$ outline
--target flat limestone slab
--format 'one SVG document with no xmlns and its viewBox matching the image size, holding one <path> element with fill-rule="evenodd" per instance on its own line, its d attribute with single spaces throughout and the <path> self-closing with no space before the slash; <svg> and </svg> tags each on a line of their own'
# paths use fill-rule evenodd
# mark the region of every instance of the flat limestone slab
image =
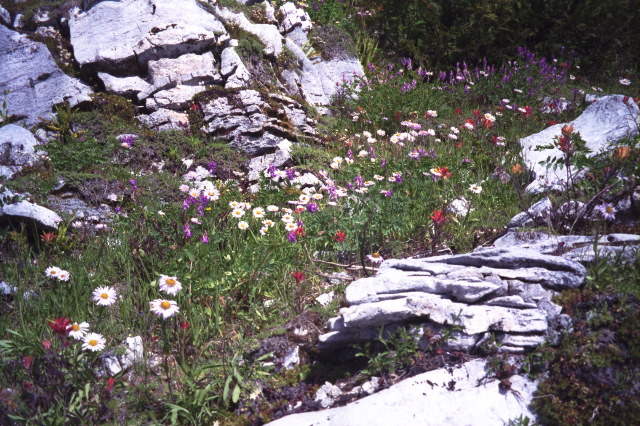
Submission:
<svg viewBox="0 0 640 426">
<path fill-rule="evenodd" d="M 510 420 L 526 416 L 534 421 L 535 417 L 527 407 L 538 384 L 521 376 L 513 376 L 508 379 L 512 382 L 511 390 L 501 391 L 497 380 L 482 380 L 485 375 L 485 361 L 478 359 L 466 363 L 450 372 L 443 369 L 428 372 L 405 380 L 389 388 L 345 406 L 321 411 L 289 415 L 270 423 L 273 426 L 319 426 L 323 425 L 356 426 L 389 426 L 394 425 L 417 426 L 469 425 L 478 426 L 502 426 Z M 448 384 L 454 380 L 453 390 L 448 390 Z"/>
</svg>

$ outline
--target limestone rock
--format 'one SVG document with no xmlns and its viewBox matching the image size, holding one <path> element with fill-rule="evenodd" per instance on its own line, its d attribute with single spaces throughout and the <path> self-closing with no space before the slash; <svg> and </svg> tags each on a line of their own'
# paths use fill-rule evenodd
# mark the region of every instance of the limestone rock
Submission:
<svg viewBox="0 0 640 426">
<path fill-rule="evenodd" d="M 6 26 L 12 25 L 11 24 L 11 17 L 9 13 L 5 8 L 0 5 L 0 23 Z"/>
<path fill-rule="evenodd" d="M 162 108 L 161 108 L 149 115 L 141 115 L 137 117 L 141 124 L 149 128 L 157 130 L 176 130 L 183 129 L 189 124 L 189 119 L 187 114 Z"/>
<path fill-rule="evenodd" d="M 83 68 L 99 69 L 104 72 L 138 74 L 145 71 L 148 61 L 164 58 L 176 58 L 188 53 L 202 53 L 228 39 L 228 33 L 220 21 L 213 15 L 207 12 L 194 0 L 155 0 L 151 2 L 140 0 L 125 0 L 117 2 L 109 1 L 100 3 L 83 12 L 76 9 L 72 14 L 69 23 L 72 43 L 76 59 Z"/>
<path fill-rule="evenodd" d="M 235 48 L 230 46 L 223 50 L 221 57 L 221 75 L 226 78 L 225 88 L 229 89 L 236 88 L 243 88 L 249 85 L 251 77 L 247 69 L 239 56 L 235 50 Z"/>
<path fill-rule="evenodd" d="M 624 261 L 633 261 L 640 247 L 640 236 L 629 234 L 612 234 L 600 236 L 580 236 L 576 235 L 562 236 L 554 236 L 546 232 L 538 231 L 517 232 L 511 231 L 494 242 L 494 246 L 507 248 L 514 247 L 520 247 L 530 249 L 543 254 L 554 254 L 584 264 L 588 264 L 600 259 L 620 259 Z"/>
<path fill-rule="evenodd" d="M 137 76 L 125 77 L 116 77 L 104 72 L 99 72 L 98 76 L 103 82 L 105 86 L 105 90 L 110 93 L 114 93 L 120 95 L 132 97 L 141 92 L 150 92 L 153 90 L 151 85 L 141 78 Z"/>
<path fill-rule="evenodd" d="M 250 155 L 261 155 L 275 151 L 283 141 L 295 141 L 304 134 L 292 125 L 286 118 L 284 111 L 280 112 L 278 107 L 266 95 L 254 90 L 225 90 L 222 94 L 218 89 L 211 92 L 215 97 L 205 101 L 201 101 L 199 105 L 204 115 L 205 127 L 202 129 L 208 133 L 220 136 L 229 140 L 230 146 Z"/>
<path fill-rule="evenodd" d="M 46 46 L 42 43 L 31 41 L 27 37 L 0 25 L 0 57 L 2 57 L 2 66 L 0 66 L 0 94 L 9 91 L 5 98 L 9 109 L 9 114 L 18 118 L 28 127 L 33 126 L 40 123 L 39 117 L 46 119 L 51 119 L 53 106 L 67 102 L 73 107 L 81 103 L 90 101 L 91 89 L 80 81 L 70 77 L 58 68 Z"/>
<path fill-rule="evenodd" d="M 448 346 L 454 350 L 476 351 L 480 341 L 488 332 L 510 342 L 507 346 L 509 351 L 519 353 L 530 349 L 543 340 L 548 330 L 548 321 L 560 314 L 560 307 L 551 302 L 556 290 L 574 288 L 584 283 L 587 269 L 573 261 L 517 247 L 480 249 L 468 254 L 439 256 L 421 259 L 392 259 L 384 262 L 375 276 L 356 280 L 346 288 L 345 297 L 349 306 L 341 309 L 338 317 L 330 320 L 327 327 L 330 331 L 319 338 L 319 349 L 330 352 L 353 343 L 378 337 L 377 330 L 383 326 L 387 334 L 407 321 L 440 331 L 454 325 L 462 327 L 453 345 Z M 531 337 L 510 339 L 511 335 Z"/>
<path fill-rule="evenodd" d="M 320 58 L 313 63 L 291 37 L 287 37 L 286 46 L 298 59 L 300 66 L 298 70 L 284 70 L 281 77 L 285 80 L 284 84 L 289 94 L 299 96 L 315 105 L 329 105 L 332 97 L 337 94 L 341 84 L 364 76 L 364 72 L 357 58 L 343 59 L 337 59 L 325 61 Z"/>
<path fill-rule="evenodd" d="M 282 36 L 275 25 L 267 24 L 254 24 L 249 21 L 243 13 L 234 13 L 226 8 L 216 7 L 215 12 L 217 17 L 227 25 L 235 25 L 247 32 L 256 36 L 264 46 L 264 53 L 269 56 L 276 57 L 280 55 L 283 51 Z"/>
<path fill-rule="evenodd" d="M 270 423 L 274 426 L 301 425 L 342 425 L 346 426 L 367 425 L 455 425 L 492 426 L 506 424 L 509 420 L 526 416 L 535 421 L 535 416 L 528 408 L 538 383 L 516 374 L 510 377 L 511 389 L 505 392 L 501 389 L 499 380 L 486 378 L 488 366 L 486 361 L 478 359 L 463 364 L 456 368 L 435 370 L 412 377 L 372 395 L 345 406 L 318 411 L 290 415 Z"/>
<path fill-rule="evenodd" d="M 0 177 L 10 178 L 25 166 L 34 166 L 39 160 L 39 155 L 36 154 L 35 147 L 38 146 L 38 142 L 32 133 L 22 127 L 13 124 L 9 124 L 0 128 Z"/>
<path fill-rule="evenodd" d="M 33 224 L 39 229 L 48 230 L 53 229 L 57 229 L 59 223 L 63 220 L 56 213 L 46 208 L 30 202 L 24 200 L 14 203 L 0 206 L 0 222 L 18 223 L 23 222 L 29 224 Z"/>
<path fill-rule="evenodd" d="M 167 90 L 163 90 L 155 93 L 152 98 L 147 98 L 146 103 L 146 108 L 151 111 L 156 111 L 162 108 L 176 110 L 185 110 L 192 104 L 192 100 L 195 95 L 204 91 L 207 90 L 206 87 L 199 85 L 180 85 Z"/>
<path fill-rule="evenodd" d="M 530 207 L 526 212 L 522 212 L 513 217 L 508 224 L 508 228 L 529 227 L 544 224 L 548 219 L 552 205 L 548 197 L 547 196 Z"/>
<path fill-rule="evenodd" d="M 148 70 L 150 81 L 155 91 L 182 85 L 212 84 L 221 82 L 221 76 L 217 68 L 215 59 L 211 51 L 201 55 L 189 53 L 174 59 L 170 58 L 164 58 L 156 60 L 150 60 L 148 64 Z M 140 98 L 146 97 L 145 94 L 141 94 Z"/>
<path fill-rule="evenodd" d="M 632 101 L 624 102 L 624 95 L 612 95 L 599 98 L 588 107 L 580 116 L 570 123 L 574 128 L 574 132 L 579 132 L 587 147 L 592 151 L 590 155 L 594 155 L 608 147 L 609 143 L 614 143 L 622 138 L 632 137 L 638 133 L 637 123 L 639 112 L 638 106 Z M 566 171 L 549 169 L 539 163 L 549 157 L 558 157 L 562 153 L 557 149 L 551 149 L 540 151 L 535 151 L 536 146 L 549 144 L 553 142 L 554 137 L 560 136 L 564 123 L 554 125 L 536 134 L 520 139 L 520 144 L 522 148 L 522 155 L 528 169 L 535 174 L 536 180 L 526 188 L 528 192 L 537 193 L 544 191 L 545 189 L 564 190 L 566 183 Z"/>
<path fill-rule="evenodd" d="M 298 9 L 292 2 L 287 2 L 279 8 L 279 13 L 281 17 L 279 28 L 281 33 L 284 34 L 291 32 L 295 28 L 299 28 L 304 31 L 308 31 L 311 30 L 313 25 L 309 16 L 304 9 Z"/>
<path fill-rule="evenodd" d="M 268 154 L 252 158 L 247 164 L 246 167 L 248 170 L 247 177 L 250 182 L 259 180 L 261 173 L 272 165 L 277 168 L 282 166 L 292 159 L 288 151 L 279 149 L 274 153 Z"/>
</svg>

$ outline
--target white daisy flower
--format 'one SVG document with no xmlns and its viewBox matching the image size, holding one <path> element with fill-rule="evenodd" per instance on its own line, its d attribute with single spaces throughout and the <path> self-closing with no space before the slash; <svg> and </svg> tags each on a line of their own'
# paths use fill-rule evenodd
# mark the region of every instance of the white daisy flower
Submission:
<svg viewBox="0 0 640 426">
<path fill-rule="evenodd" d="M 108 286 L 100 287 L 96 288 L 92 294 L 93 298 L 97 305 L 102 306 L 109 306 L 116 302 L 117 296 L 118 296 L 116 290 Z"/>
<path fill-rule="evenodd" d="M 240 221 L 238 224 L 238 228 L 242 230 L 247 230 L 249 228 L 249 224 L 245 221 Z"/>
<path fill-rule="evenodd" d="M 266 227 L 271 227 L 275 225 L 275 224 L 276 223 L 271 220 L 267 219 L 263 221 L 262 220 L 262 224 Z"/>
<path fill-rule="evenodd" d="M 51 277 L 58 278 L 62 270 L 59 267 L 53 266 L 49 267 L 45 270 L 45 273 L 47 277 Z"/>
<path fill-rule="evenodd" d="M 267 211 L 272 212 L 276 212 L 280 209 L 276 206 L 274 205 L 270 205 L 266 207 Z"/>
<path fill-rule="evenodd" d="M 476 184 L 471 184 L 469 188 L 470 191 L 476 194 L 480 194 L 482 192 L 482 188 L 480 185 Z"/>
<path fill-rule="evenodd" d="M 155 314 L 162 317 L 164 319 L 166 319 L 173 316 L 179 312 L 179 308 L 176 302 L 172 300 L 157 299 L 150 302 L 150 310 Z"/>
<path fill-rule="evenodd" d="M 265 211 L 263 208 L 259 207 L 253 209 L 253 216 L 256 218 L 263 218 L 265 215 Z"/>
<path fill-rule="evenodd" d="M 246 212 L 242 209 L 240 208 L 236 208 L 232 211 L 231 215 L 235 218 L 241 218 L 245 213 Z"/>
<path fill-rule="evenodd" d="M 286 223 L 290 223 L 294 221 L 295 220 L 293 216 L 290 214 L 285 214 L 281 219 L 282 221 Z"/>
<path fill-rule="evenodd" d="M 70 276 L 69 272 L 65 270 L 60 270 L 58 275 L 57 278 L 61 281 L 68 281 Z"/>
<path fill-rule="evenodd" d="M 74 323 L 68 326 L 69 335 L 75 339 L 78 340 L 82 340 L 85 335 L 89 329 L 89 325 L 87 322 L 83 322 L 79 323 L 75 322 Z"/>
<path fill-rule="evenodd" d="M 82 349 L 87 350 L 94 352 L 100 351 L 105 348 L 106 341 L 104 337 L 100 334 L 96 333 L 89 333 L 84 336 L 82 340 L 83 340 Z"/>
<path fill-rule="evenodd" d="M 172 277 L 161 274 L 158 280 L 159 289 L 164 292 L 170 295 L 176 295 L 182 288 L 181 284 L 176 277 Z"/>
<path fill-rule="evenodd" d="M 374 263 L 380 263 L 384 260 L 383 257 L 377 252 L 375 252 L 367 256 L 368 260 Z"/>
<path fill-rule="evenodd" d="M 294 231 L 298 228 L 297 224 L 296 224 L 292 222 L 287 222 L 285 226 L 285 230 L 289 232 Z"/>
</svg>

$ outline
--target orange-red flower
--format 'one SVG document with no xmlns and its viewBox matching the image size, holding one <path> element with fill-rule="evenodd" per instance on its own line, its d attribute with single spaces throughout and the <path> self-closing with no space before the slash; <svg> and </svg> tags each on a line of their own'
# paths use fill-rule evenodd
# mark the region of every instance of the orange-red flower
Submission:
<svg viewBox="0 0 640 426">
<path fill-rule="evenodd" d="M 431 174 L 438 178 L 447 179 L 451 177 L 452 173 L 448 171 L 448 167 L 437 167 L 430 170 Z"/>
<path fill-rule="evenodd" d="M 69 318 L 63 317 L 59 317 L 49 321 L 47 325 L 57 334 L 61 337 L 66 337 L 69 331 L 68 329 L 71 322 Z"/>
<path fill-rule="evenodd" d="M 338 230 L 333 238 L 336 241 L 341 243 L 345 241 L 347 236 L 345 232 L 341 230 Z"/>
<path fill-rule="evenodd" d="M 448 221 L 448 220 L 445 216 L 444 212 L 442 210 L 436 209 L 430 217 L 433 221 L 435 225 L 439 225 Z"/>
<path fill-rule="evenodd" d="M 618 146 L 614 151 L 614 157 L 617 159 L 621 160 L 625 160 L 631 156 L 631 148 L 628 146 Z"/>
<path fill-rule="evenodd" d="M 298 271 L 291 273 L 291 275 L 298 285 L 299 284 L 306 278 L 306 275 L 303 273 L 299 271 Z"/>
<path fill-rule="evenodd" d="M 515 163 L 511 168 L 511 172 L 515 175 L 519 175 L 523 173 L 524 171 L 524 169 L 522 165 Z"/>
<path fill-rule="evenodd" d="M 45 232 L 40 237 L 43 242 L 48 243 L 52 243 L 56 238 L 56 234 L 55 234 L 52 232 Z"/>
</svg>

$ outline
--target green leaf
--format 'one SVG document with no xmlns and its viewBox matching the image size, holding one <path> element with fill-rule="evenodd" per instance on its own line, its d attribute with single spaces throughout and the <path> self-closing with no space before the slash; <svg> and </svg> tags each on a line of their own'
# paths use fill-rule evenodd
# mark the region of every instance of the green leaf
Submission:
<svg viewBox="0 0 640 426">
<path fill-rule="evenodd" d="M 236 384 L 235 388 L 234 388 L 232 397 L 232 401 L 234 404 L 238 402 L 239 400 L 241 389 L 239 384 Z"/>
</svg>

